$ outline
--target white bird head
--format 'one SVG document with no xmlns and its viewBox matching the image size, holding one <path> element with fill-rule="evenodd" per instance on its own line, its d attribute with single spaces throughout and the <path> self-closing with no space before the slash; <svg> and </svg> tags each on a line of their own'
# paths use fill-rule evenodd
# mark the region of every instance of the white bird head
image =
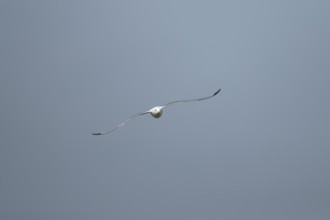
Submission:
<svg viewBox="0 0 330 220">
<path fill-rule="evenodd" d="M 147 112 L 150 112 L 153 117 L 155 118 L 159 118 L 161 117 L 163 112 L 162 109 L 165 107 L 163 106 L 158 106 L 154 107 Z"/>
</svg>

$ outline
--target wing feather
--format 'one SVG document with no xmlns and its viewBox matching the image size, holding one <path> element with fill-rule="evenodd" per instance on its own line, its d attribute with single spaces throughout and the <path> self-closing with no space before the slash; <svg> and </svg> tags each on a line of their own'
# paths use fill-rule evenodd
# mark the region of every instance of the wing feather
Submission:
<svg viewBox="0 0 330 220">
<path fill-rule="evenodd" d="M 113 128 L 109 130 L 95 133 L 91 133 L 94 135 L 103 135 L 111 132 L 121 127 L 127 123 L 128 122 L 134 119 L 139 116 L 150 113 L 148 112 L 143 112 L 136 114 L 130 117 L 126 120 L 120 124 Z"/>
<path fill-rule="evenodd" d="M 164 105 L 164 107 L 168 107 L 174 105 L 174 104 L 178 104 L 190 102 L 200 101 L 204 100 L 209 99 L 217 95 L 221 90 L 222 89 L 218 89 L 215 93 L 209 96 L 204 97 L 200 98 L 193 99 L 183 100 L 176 101 L 170 102 Z"/>
</svg>

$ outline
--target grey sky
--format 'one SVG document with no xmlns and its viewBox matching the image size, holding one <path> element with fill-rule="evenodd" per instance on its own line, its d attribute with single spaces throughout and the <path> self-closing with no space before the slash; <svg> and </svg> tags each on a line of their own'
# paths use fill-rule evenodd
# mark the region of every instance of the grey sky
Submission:
<svg viewBox="0 0 330 220">
<path fill-rule="evenodd" d="M 0 145 L 0 219 L 144 219 L 330 219 L 330 136 L 330 97 L 330 26 L 329 1 L 103 1 L 5 1 L 0 1 L 0 98 L 1 102 Z M 202 102 L 175 106 L 166 110 L 159 120 L 149 116 L 141 117 L 108 135 L 95 137 L 90 133 L 113 127 L 135 113 L 175 100 L 207 96 L 219 88 L 223 90 L 215 98 Z"/>
</svg>

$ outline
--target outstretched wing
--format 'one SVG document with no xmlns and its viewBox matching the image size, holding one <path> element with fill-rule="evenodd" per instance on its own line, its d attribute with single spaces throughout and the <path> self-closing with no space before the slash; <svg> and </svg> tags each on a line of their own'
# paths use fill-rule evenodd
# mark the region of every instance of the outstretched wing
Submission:
<svg viewBox="0 0 330 220">
<path fill-rule="evenodd" d="M 178 104 L 190 102 L 200 101 L 208 99 L 213 97 L 218 94 L 221 90 L 220 88 L 219 90 L 218 90 L 212 95 L 206 97 L 194 99 L 184 100 L 182 100 L 170 102 L 164 105 L 164 107 L 168 107 L 174 105 L 174 104 Z"/>
<path fill-rule="evenodd" d="M 122 123 L 111 129 L 106 131 L 94 133 L 91 134 L 95 135 L 103 135 L 111 132 L 121 127 L 127 123 L 128 122 L 134 119 L 139 116 L 150 113 L 148 112 L 142 112 L 140 113 L 139 113 L 135 115 L 132 116 L 126 120 Z"/>
</svg>

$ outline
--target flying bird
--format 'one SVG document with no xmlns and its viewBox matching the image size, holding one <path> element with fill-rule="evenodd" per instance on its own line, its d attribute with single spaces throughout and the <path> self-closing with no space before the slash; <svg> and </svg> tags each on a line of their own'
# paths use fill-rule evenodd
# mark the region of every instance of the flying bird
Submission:
<svg viewBox="0 0 330 220">
<path fill-rule="evenodd" d="M 201 98 L 185 100 L 182 100 L 170 102 L 164 105 L 158 106 L 156 106 L 147 111 L 138 113 L 130 117 L 126 120 L 120 124 L 113 128 L 109 130 L 101 132 L 93 133 L 91 134 L 96 135 L 102 135 L 107 134 L 121 127 L 127 123 L 128 122 L 138 117 L 146 114 L 150 114 L 155 118 L 159 118 L 162 116 L 163 110 L 164 109 L 168 107 L 172 106 L 176 104 L 179 104 L 191 102 L 200 101 L 204 100 L 209 99 L 215 96 L 219 93 L 221 89 L 219 89 L 213 94 L 212 95 Z"/>
</svg>

